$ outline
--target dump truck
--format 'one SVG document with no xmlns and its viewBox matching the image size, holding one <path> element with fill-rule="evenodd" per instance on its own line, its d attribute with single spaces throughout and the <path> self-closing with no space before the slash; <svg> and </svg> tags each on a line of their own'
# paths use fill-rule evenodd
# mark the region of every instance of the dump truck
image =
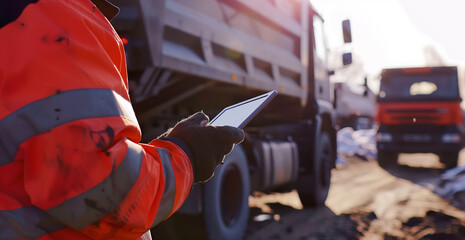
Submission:
<svg viewBox="0 0 465 240">
<path fill-rule="evenodd" d="M 438 155 L 441 162 L 448 168 L 457 167 L 458 155 L 463 146 L 463 112 L 461 106 L 462 99 L 460 94 L 457 67 L 453 66 L 443 66 L 439 67 L 418 67 L 383 69 L 381 73 L 380 88 L 377 99 L 377 120 L 379 127 L 376 135 L 378 154 L 378 163 L 382 166 L 389 166 L 397 163 L 398 153 L 433 153 Z"/>
<path fill-rule="evenodd" d="M 248 200 L 252 191 L 270 192 L 296 189 L 304 207 L 313 207 L 323 205 L 328 194 L 332 169 L 335 165 L 336 153 L 336 133 L 329 75 L 333 72 L 327 68 L 327 53 L 323 20 L 308 0 L 298 0 L 113 0 L 120 8 L 120 14 L 111 22 L 125 45 L 130 96 L 143 133 L 143 140 L 148 141 L 157 137 L 182 118 L 201 110 L 212 118 L 225 107 L 269 91 L 277 90 L 278 94 L 268 106 L 263 110 L 245 127 L 246 139 L 229 154 L 208 183 L 195 185 L 180 210 L 167 220 L 151 231 L 156 237 L 164 239 L 240 239 L 244 236 L 249 214 Z M 350 22 L 344 21 L 346 41 L 350 40 Z M 351 57 L 350 52 L 342 55 L 344 63 L 350 63 Z"/>
<path fill-rule="evenodd" d="M 334 83 L 334 106 L 336 114 L 336 128 L 341 129 L 346 127 L 350 127 L 356 130 L 373 128 L 375 123 L 376 109 L 376 94 L 368 87 L 366 79 L 364 85 L 356 85 L 344 82 L 338 82 Z"/>
</svg>

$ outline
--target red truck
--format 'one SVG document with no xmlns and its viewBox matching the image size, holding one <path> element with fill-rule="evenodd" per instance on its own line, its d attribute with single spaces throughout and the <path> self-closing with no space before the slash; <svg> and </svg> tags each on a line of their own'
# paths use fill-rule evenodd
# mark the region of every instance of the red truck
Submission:
<svg viewBox="0 0 465 240">
<path fill-rule="evenodd" d="M 377 121 L 379 125 L 376 137 L 377 144 L 379 165 L 385 167 L 395 164 L 399 153 L 436 153 L 447 169 L 457 166 L 458 155 L 463 146 L 463 112 L 460 105 L 462 100 L 459 91 L 457 67 L 449 66 L 441 67 L 428 67 L 384 69 L 381 74 L 380 90 L 377 99 Z"/>
</svg>

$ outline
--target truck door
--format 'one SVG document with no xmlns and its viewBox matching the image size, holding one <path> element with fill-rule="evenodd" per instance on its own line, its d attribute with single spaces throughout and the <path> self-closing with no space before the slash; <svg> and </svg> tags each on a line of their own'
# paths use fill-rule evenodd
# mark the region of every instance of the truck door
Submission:
<svg viewBox="0 0 465 240">
<path fill-rule="evenodd" d="M 314 57 L 314 68 L 315 90 L 315 98 L 318 100 L 322 100 L 331 101 L 330 96 L 330 84 L 327 65 L 327 55 L 326 40 L 323 25 L 323 21 L 320 16 L 315 14 L 313 17 L 313 39 Z"/>
</svg>

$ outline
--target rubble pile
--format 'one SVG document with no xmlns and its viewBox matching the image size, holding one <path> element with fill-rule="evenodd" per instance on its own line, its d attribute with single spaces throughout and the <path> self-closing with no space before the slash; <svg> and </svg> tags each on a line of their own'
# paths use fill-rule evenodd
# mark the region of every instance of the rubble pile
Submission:
<svg viewBox="0 0 465 240">
<path fill-rule="evenodd" d="M 465 165 L 460 165 L 455 168 L 449 170 L 442 174 L 441 178 L 438 183 L 434 191 L 437 194 L 444 199 L 449 200 L 451 204 L 465 211 Z"/>
</svg>

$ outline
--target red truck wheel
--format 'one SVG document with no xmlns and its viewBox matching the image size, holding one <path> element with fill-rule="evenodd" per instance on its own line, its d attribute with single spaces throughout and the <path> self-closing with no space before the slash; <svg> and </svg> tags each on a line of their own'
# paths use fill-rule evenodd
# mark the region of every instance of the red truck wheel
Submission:
<svg viewBox="0 0 465 240">
<path fill-rule="evenodd" d="M 458 157 L 459 153 L 457 152 L 446 152 L 448 153 L 443 153 L 439 155 L 440 159 L 440 162 L 444 164 L 446 169 L 456 168 L 458 161 Z"/>
<path fill-rule="evenodd" d="M 378 163 L 379 166 L 385 168 L 385 167 L 389 167 L 394 165 L 397 164 L 398 155 L 399 154 L 394 152 L 378 151 L 377 157 Z"/>
</svg>

